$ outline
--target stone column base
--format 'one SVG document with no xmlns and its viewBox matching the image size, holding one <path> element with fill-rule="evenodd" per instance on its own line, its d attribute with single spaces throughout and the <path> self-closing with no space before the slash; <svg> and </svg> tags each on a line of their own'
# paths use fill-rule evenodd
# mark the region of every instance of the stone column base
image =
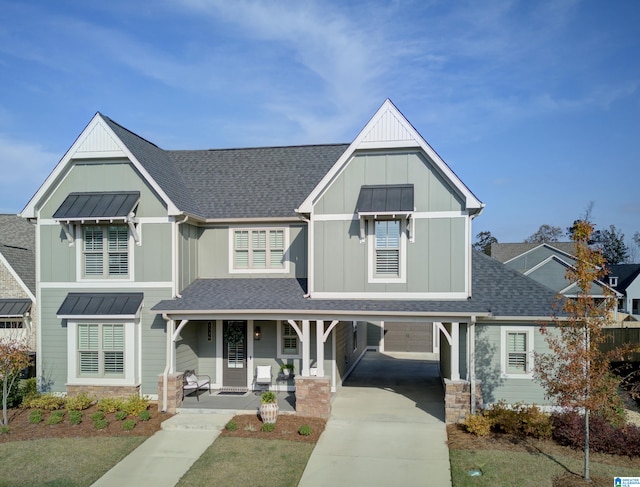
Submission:
<svg viewBox="0 0 640 487">
<path fill-rule="evenodd" d="M 134 386 L 110 386 L 88 385 L 66 385 L 66 392 L 68 396 L 74 396 L 80 393 L 85 393 L 90 397 L 95 397 L 98 399 L 109 397 L 127 398 L 133 394 L 138 395 L 140 394 L 140 385 Z"/>
<path fill-rule="evenodd" d="M 462 422 L 471 411 L 471 389 L 470 382 L 466 381 L 452 381 L 448 379 L 444 379 L 445 397 L 445 422 L 448 424 Z M 476 411 L 480 410 L 483 405 L 481 382 L 476 382 Z"/>
<path fill-rule="evenodd" d="M 175 414 L 178 407 L 182 404 L 183 396 L 183 373 L 175 373 L 173 374 L 168 374 L 167 401 L 167 408 L 166 412 L 173 414 Z M 162 412 L 163 404 L 163 374 L 158 375 L 158 410 Z"/>
<path fill-rule="evenodd" d="M 328 419 L 331 412 L 331 392 L 330 379 L 323 377 L 309 377 L 295 376 L 296 414 L 303 416 L 318 417 Z"/>
</svg>

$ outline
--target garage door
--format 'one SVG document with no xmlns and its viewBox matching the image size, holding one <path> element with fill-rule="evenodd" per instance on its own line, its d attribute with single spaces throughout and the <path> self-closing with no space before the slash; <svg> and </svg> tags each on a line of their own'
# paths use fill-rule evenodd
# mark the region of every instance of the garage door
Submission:
<svg viewBox="0 0 640 487">
<path fill-rule="evenodd" d="M 384 351 L 412 352 L 433 352 L 433 324 L 429 322 L 419 323 L 389 322 L 384 322 Z"/>
</svg>

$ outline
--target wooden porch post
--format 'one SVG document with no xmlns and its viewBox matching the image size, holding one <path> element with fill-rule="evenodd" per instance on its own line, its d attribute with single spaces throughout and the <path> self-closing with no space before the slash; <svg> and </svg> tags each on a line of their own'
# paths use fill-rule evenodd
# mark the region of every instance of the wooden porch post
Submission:
<svg viewBox="0 0 640 487">
<path fill-rule="evenodd" d="M 310 320 L 302 320 L 302 371 L 301 375 L 304 377 L 310 377 Z"/>
<path fill-rule="evenodd" d="M 459 338 L 459 322 L 451 322 L 451 336 L 452 340 L 451 347 L 451 380 L 460 380 L 460 369 L 459 364 L 460 360 L 459 353 L 460 349 Z"/>
<path fill-rule="evenodd" d="M 316 359 L 317 377 L 324 377 L 324 320 L 316 320 Z"/>
</svg>

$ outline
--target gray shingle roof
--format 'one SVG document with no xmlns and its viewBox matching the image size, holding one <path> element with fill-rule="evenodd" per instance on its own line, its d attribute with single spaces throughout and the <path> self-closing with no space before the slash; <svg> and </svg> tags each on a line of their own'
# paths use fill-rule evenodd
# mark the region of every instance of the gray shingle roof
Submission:
<svg viewBox="0 0 640 487">
<path fill-rule="evenodd" d="M 137 314 L 142 304 L 143 298 L 143 293 L 69 293 L 58 310 L 57 315 L 61 317 L 76 316 L 74 317 L 99 316 L 133 316 Z"/>
<path fill-rule="evenodd" d="M 505 262 L 514 258 L 539 246 L 543 243 L 493 243 L 491 246 L 491 257 L 501 262 Z M 548 242 L 546 244 L 570 255 L 573 255 L 575 250 L 575 246 L 574 242 Z"/>
<path fill-rule="evenodd" d="M 19 216 L 10 214 L 0 214 L 0 252 L 31 292 L 35 293 L 35 226 Z"/>
<path fill-rule="evenodd" d="M 307 288 L 306 280 L 276 278 L 254 279 L 198 279 L 183 291 L 181 298 L 163 301 L 154 306 L 152 310 L 169 312 L 194 311 L 250 310 L 257 312 L 261 310 L 271 311 L 278 310 L 319 311 L 335 312 L 340 311 L 350 312 L 405 313 L 458 313 L 462 315 L 489 313 L 493 316 L 551 316 L 555 294 L 547 288 L 481 253 L 473 252 L 473 298 L 466 300 L 422 300 L 312 299 L 304 298 Z"/>
<path fill-rule="evenodd" d="M 619 264 L 615 265 L 607 266 L 607 275 L 611 277 L 618 277 L 618 285 L 613 288 L 619 292 L 624 293 L 629 285 L 640 275 L 640 264 Z M 609 279 L 604 279 L 607 284 Z"/>
</svg>

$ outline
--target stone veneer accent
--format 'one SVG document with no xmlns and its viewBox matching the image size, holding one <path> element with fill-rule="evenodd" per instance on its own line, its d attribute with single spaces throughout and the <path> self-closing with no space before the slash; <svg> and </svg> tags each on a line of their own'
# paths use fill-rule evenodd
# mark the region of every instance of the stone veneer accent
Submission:
<svg viewBox="0 0 640 487">
<path fill-rule="evenodd" d="M 127 398 L 133 394 L 139 395 L 140 391 L 140 386 L 109 386 L 87 385 L 66 385 L 66 391 L 68 396 L 76 395 L 83 392 L 90 396 L 93 396 L 99 399 L 106 397 L 116 397 Z"/>
<path fill-rule="evenodd" d="M 463 422 L 471 410 L 471 389 L 470 382 L 466 381 L 452 381 L 444 378 L 445 398 L 445 421 L 447 424 Z M 482 394 L 482 390 L 480 382 L 476 382 L 476 411 L 480 410 L 483 405 Z"/>
<path fill-rule="evenodd" d="M 183 398 L 183 373 L 178 373 L 168 374 L 167 391 L 168 389 L 167 412 L 175 415 L 177 408 L 181 406 Z M 163 374 L 158 375 L 158 410 L 161 411 L 163 406 Z"/>
<path fill-rule="evenodd" d="M 328 419 L 331 411 L 331 392 L 330 379 L 322 377 L 304 377 L 297 375 L 295 381 L 296 413 L 301 416 L 318 417 Z"/>
</svg>

